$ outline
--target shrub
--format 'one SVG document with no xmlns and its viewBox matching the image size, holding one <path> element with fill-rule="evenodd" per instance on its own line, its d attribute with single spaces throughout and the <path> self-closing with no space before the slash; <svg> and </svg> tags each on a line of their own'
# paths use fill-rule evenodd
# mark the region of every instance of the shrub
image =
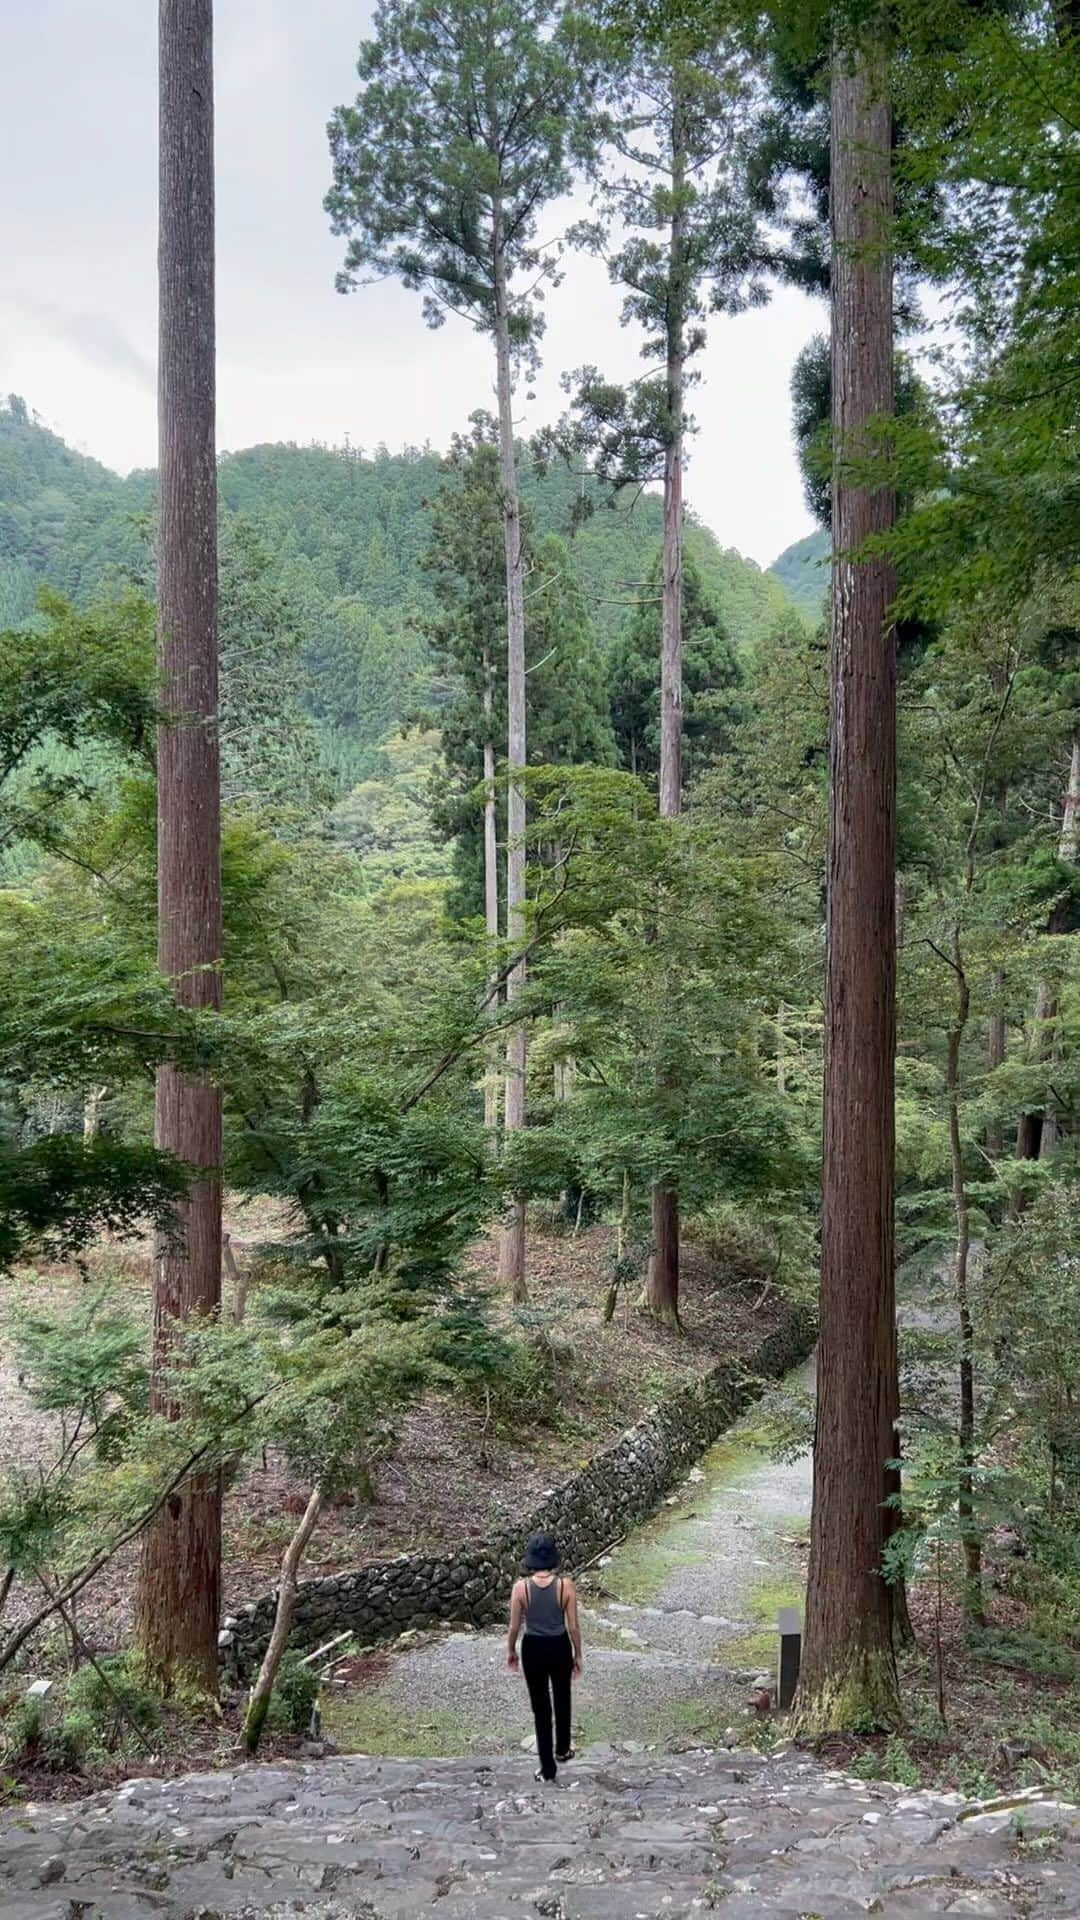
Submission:
<svg viewBox="0 0 1080 1920">
<path fill-rule="evenodd" d="M 313 1667 L 302 1665 L 300 1655 L 287 1651 L 283 1657 L 277 1676 L 268 1716 L 268 1723 L 271 1729 L 279 1733 L 286 1732 L 302 1735 L 308 1732 L 319 1692 L 319 1678 Z"/>
<path fill-rule="evenodd" d="M 157 1730 L 161 1717 L 159 1700 L 147 1685 L 138 1665 L 129 1654 L 102 1658 L 95 1666 L 85 1665 L 67 1681 L 64 1691 L 66 1702 L 72 1711 L 87 1713 L 104 1735 L 101 1743 L 110 1752 L 131 1737 L 133 1727 L 146 1736 Z"/>
</svg>

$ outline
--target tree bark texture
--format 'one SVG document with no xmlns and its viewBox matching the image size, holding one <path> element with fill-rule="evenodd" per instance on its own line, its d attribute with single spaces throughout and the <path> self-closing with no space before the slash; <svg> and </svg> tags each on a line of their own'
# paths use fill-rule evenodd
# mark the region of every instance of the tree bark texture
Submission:
<svg viewBox="0 0 1080 1920">
<path fill-rule="evenodd" d="M 974 1331 L 969 1290 L 970 1220 L 964 1172 L 960 1114 L 960 1055 L 970 1011 L 970 992 L 964 968 L 959 928 L 953 927 L 952 958 L 956 996 L 956 1017 L 946 1036 L 946 1085 L 951 1174 L 955 1221 L 953 1281 L 960 1336 L 959 1383 L 959 1460 L 958 1520 L 965 1566 L 964 1613 L 969 1625 L 983 1626 L 981 1547 L 975 1512 L 975 1380 Z"/>
<path fill-rule="evenodd" d="M 526 765 L 525 629 L 522 528 L 515 466 L 508 295 L 501 210 L 496 204 L 495 229 L 496 348 L 500 470 L 502 487 L 507 606 L 508 761 L 506 931 L 510 952 L 521 952 L 525 942 L 526 814 L 523 784 L 517 776 Z M 512 1197 L 500 1249 L 500 1276 L 519 1304 L 527 1298 L 525 1255 L 525 1199 L 517 1193 Z M 523 1024 L 512 1028 L 507 1045 L 504 1124 L 508 1133 L 525 1127 L 526 1036 Z M 525 962 L 522 958 L 508 974 L 505 993 L 510 1006 L 525 986 Z"/>
<path fill-rule="evenodd" d="M 220 793 L 217 721 L 217 523 L 215 427 L 213 0 L 159 0 L 159 334 L 158 663 L 166 714 L 158 739 L 158 964 L 185 1008 L 218 1008 L 221 990 Z M 157 1072 L 155 1143 L 198 1170 L 178 1212 L 176 1236 L 156 1246 L 151 1407 L 168 1418 L 177 1412 L 163 1377 L 179 1323 L 219 1313 L 221 1295 L 221 1093 L 210 1081 L 166 1065 Z M 181 1684 L 216 1691 L 221 1547 L 221 1477 L 215 1472 L 192 1478 L 176 1490 L 144 1537 L 136 1634 L 149 1671 L 167 1691 Z"/>
<path fill-rule="evenodd" d="M 672 211 L 668 262 L 669 314 L 666 366 L 667 441 L 664 449 L 661 620 L 659 810 L 662 818 L 678 818 L 682 808 L 683 707 L 682 698 L 683 501 L 682 492 L 685 365 L 684 311 L 686 295 L 686 245 L 684 208 L 686 148 L 682 98 L 677 83 L 672 93 Z M 675 1326 L 679 1325 L 680 1227 L 678 1190 L 671 1180 L 657 1181 L 651 1192 L 651 1246 L 646 1285 L 646 1303 L 653 1316 Z"/>
<path fill-rule="evenodd" d="M 1080 857 L 1080 740 L 1079 736 L 1072 741 L 1069 776 L 1064 798 L 1057 859 L 1064 865 L 1076 866 Z M 1016 1159 L 1035 1160 L 1046 1157 L 1056 1142 L 1057 1124 L 1049 1091 L 1046 1104 L 1021 1113 L 1017 1129 Z M 1044 979 L 1037 987 L 1028 1057 L 1034 1065 L 1053 1058 L 1058 1008 L 1057 997 L 1053 986 Z M 1067 899 L 1056 904 L 1048 917 L 1046 931 L 1049 936 L 1069 932 L 1071 905 Z M 1018 1214 L 1025 1204 L 1022 1192 L 1018 1188 L 1013 1194 L 1013 1213 Z"/>
<path fill-rule="evenodd" d="M 844 461 L 868 453 L 871 422 L 892 412 L 891 117 L 885 49 L 879 44 L 834 55 L 831 103 L 833 570 L 830 603 L 830 744 L 820 1336 L 812 1525 L 805 1635 L 795 1719 L 807 1733 L 896 1721 L 898 1702 L 889 1592 L 880 1567 L 888 1530 L 886 1461 L 894 1454 L 897 1368 L 894 1297 L 895 811 L 895 641 L 890 612 L 894 591 L 891 564 L 879 554 L 862 558 L 863 542 L 893 525 L 891 489 L 844 471 Z"/>
<path fill-rule="evenodd" d="M 483 693 L 484 734 L 483 749 L 484 795 L 483 834 L 485 929 L 492 955 L 496 952 L 499 934 L 496 809 L 495 794 L 495 762 L 492 663 L 485 645 L 483 657 L 484 688 Z M 484 1093 L 484 1125 L 490 1132 L 497 1128 L 499 1116 L 499 1077 L 494 1053 L 490 1049 L 485 1068 Z M 495 998 L 498 992 L 494 974 L 489 981 L 489 988 L 495 985 Z"/>
</svg>

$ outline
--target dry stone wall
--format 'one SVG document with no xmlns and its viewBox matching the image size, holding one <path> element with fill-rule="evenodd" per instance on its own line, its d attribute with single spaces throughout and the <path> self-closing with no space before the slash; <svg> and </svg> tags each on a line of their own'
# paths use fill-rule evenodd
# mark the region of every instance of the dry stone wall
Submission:
<svg viewBox="0 0 1080 1920">
<path fill-rule="evenodd" d="M 309 1649 L 350 1629 L 363 1647 L 394 1637 L 408 1629 L 426 1629 L 445 1624 L 485 1626 L 502 1618 L 526 1537 L 541 1528 L 557 1534 L 566 1568 L 581 1567 L 647 1517 L 694 1462 L 759 1393 L 762 1379 L 778 1379 L 809 1352 L 814 1334 L 810 1318 L 792 1310 L 745 1365 L 722 1363 L 701 1379 L 684 1386 L 645 1416 L 511 1527 L 501 1530 L 482 1545 L 438 1555 L 410 1554 L 301 1583 L 290 1644 Z M 268 1642 L 278 1596 L 272 1590 L 226 1618 L 219 1640 L 223 1681 L 237 1685 L 249 1678 Z"/>
</svg>

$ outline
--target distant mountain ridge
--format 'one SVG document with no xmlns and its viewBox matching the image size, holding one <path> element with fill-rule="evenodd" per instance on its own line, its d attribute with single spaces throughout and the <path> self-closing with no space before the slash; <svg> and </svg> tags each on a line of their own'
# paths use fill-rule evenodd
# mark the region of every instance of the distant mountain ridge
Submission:
<svg viewBox="0 0 1080 1920">
<path fill-rule="evenodd" d="M 358 749 L 372 745 L 409 710 L 426 651 L 420 628 L 431 593 L 422 558 L 430 536 L 427 504 L 444 481 L 442 461 L 431 448 L 369 454 L 314 445 L 266 444 L 221 456 L 218 487 L 223 513 L 242 516 L 262 538 L 269 581 L 284 598 L 304 639 L 311 677 L 355 675 L 358 686 L 374 690 L 341 722 Z M 0 630 L 32 619 L 38 589 L 47 584 L 78 604 L 128 581 L 151 587 L 154 473 L 142 470 L 122 478 L 88 456 L 71 449 L 14 396 L 0 407 Z M 521 487 L 538 534 L 562 533 L 600 645 L 610 643 L 628 618 L 662 540 L 660 497 L 646 493 L 611 508 L 596 485 L 558 464 L 537 470 L 522 454 Z M 739 651 L 747 655 L 793 604 L 780 577 L 720 544 L 691 514 L 686 537 L 706 587 Z M 577 525 L 582 489 L 593 489 L 592 512 Z"/>
<path fill-rule="evenodd" d="M 767 573 L 780 584 L 788 598 L 815 623 L 823 617 L 828 580 L 829 536 L 824 529 L 818 528 L 809 535 L 787 547 L 770 566 Z"/>
</svg>

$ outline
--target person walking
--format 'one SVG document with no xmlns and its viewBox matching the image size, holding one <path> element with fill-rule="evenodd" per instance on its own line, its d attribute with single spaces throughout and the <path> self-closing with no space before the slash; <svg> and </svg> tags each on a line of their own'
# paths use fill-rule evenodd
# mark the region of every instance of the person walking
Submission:
<svg viewBox="0 0 1080 1920">
<path fill-rule="evenodd" d="M 537 1533 L 529 1540 L 522 1562 L 523 1577 L 515 1582 L 511 1592 L 506 1663 L 511 1671 L 523 1670 L 534 1718 L 539 1762 L 536 1780 L 555 1782 L 559 1765 L 575 1757 L 571 1743 L 571 1681 L 581 1673 L 581 1639 L 576 1592 L 572 1581 L 559 1575 L 559 1549 L 553 1534 Z"/>
</svg>

